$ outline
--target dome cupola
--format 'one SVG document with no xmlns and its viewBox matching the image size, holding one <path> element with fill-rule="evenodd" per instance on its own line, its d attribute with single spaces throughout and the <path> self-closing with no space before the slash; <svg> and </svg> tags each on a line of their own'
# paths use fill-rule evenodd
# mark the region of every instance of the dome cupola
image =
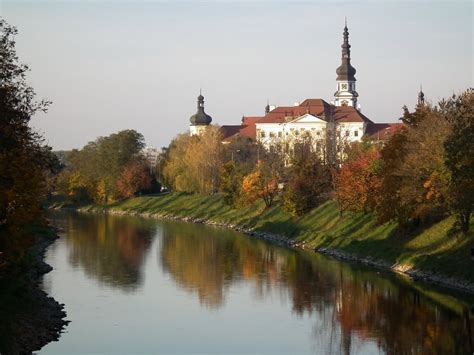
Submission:
<svg viewBox="0 0 474 355">
<path fill-rule="evenodd" d="M 192 115 L 190 118 L 191 125 L 209 125 L 212 121 L 212 117 L 204 112 L 204 98 L 202 94 L 201 95 L 201 91 L 197 99 L 197 110 L 196 114 Z"/>
</svg>

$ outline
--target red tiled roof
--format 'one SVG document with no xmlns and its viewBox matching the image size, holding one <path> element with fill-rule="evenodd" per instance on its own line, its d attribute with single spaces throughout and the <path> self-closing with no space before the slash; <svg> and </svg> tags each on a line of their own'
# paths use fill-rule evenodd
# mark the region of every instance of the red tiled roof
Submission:
<svg viewBox="0 0 474 355">
<path fill-rule="evenodd" d="M 337 122 L 363 122 L 368 124 L 368 126 L 381 125 L 375 124 L 368 118 L 355 108 L 350 106 L 342 106 L 336 107 L 328 103 L 322 99 L 307 99 L 297 106 L 279 106 L 274 109 L 264 116 L 243 116 L 241 126 L 234 125 L 222 126 L 224 140 L 228 140 L 235 135 L 248 136 L 255 140 L 256 134 L 256 123 L 281 123 L 301 116 L 307 113 L 327 120 L 332 114 Z"/>
<path fill-rule="evenodd" d="M 400 131 L 405 125 L 402 123 L 372 123 L 367 125 L 366 134 L 372 138 L 378 140 L 387 140 L 392 136 Z"/>
<path fill-rule="evenodd" d="M 374 123 L 359 111 L 353 107 L 349 106 L 337 106 L 339 107 L 335 107 L 334 111 L 335 119 L 336 122 L 364 122 L 369 124 Z"/>
<path fill-rule="evenodd" d="M 284 122 L 286 117 L 296 118 L 307 113 L 326 119 L 326 120 L 333 114 L 337 122 L 359 122 L 372 123 L 372 121 L 355 108 L 350 106 L 342 106 L 336 107 L 321 99 L 306 99 L 298 106 L 283 106 L 277 107 L 261 119 L 256 122 L 259 123 L 280 123 Z"/>
<path fill-rule="evenodd" d="M 226 140 L 235 135 L 239 132 L 242 127 L 241 125 L 225 125 L 221 126 L 221 131 L 223 136 L 223 140 Z"/>
<path fill-rule="evenodd" d="M 223 135 L 223 140 L 229 140 L 235 136 L 239 135 L 240 136 L 246 136 L 255 139 L 256 135 L 256 129 L 255 122 L 263 118 L 263 116 L 243 116 L 241 125 L 226 125 L 221 127 Z"/>
</svg>

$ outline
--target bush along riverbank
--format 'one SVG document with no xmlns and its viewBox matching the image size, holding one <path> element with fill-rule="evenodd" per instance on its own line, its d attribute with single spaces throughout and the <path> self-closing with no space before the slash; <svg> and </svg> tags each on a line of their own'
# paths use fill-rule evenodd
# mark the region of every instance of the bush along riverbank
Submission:
<svg viewBox="0 0 474 355">
<path fill-rule="evenodd" d="M 205 196 L 181 193 L 170 193 L 161 195 L 139 197 L 104 206 L 91 205 L 79 207 L 68 206 L 81 211 L 134 215 L 148 217 L 174 219 L 226 227 L 292 247 L 309 249 L 341 259 L 357 262 L 410 275 L 411 277 L 474 293 L 474 262 L 471 258 L 470 250 L 474 247 L 474 238 L 473 227 L 467 236 L 450 233 L 455 219 L 450 217 L 408 236 L 399 234 L 395 223 L 377 224 L 373 215 L 348 213 L 341 217 L 334 201 L 328 201 L 301 218 L 292 217 L 277 205 L 266 210 L 262 201 L 247 207 L 235 209 L 226 204 L 221 195 Z M 68 207 L 58 203 L 53 208 Z"/>
<path fill-rule="evenodd" d="M 0 354 L 27 354 L 40 349 L 45 345 L 52 341 L 58 340 L 62 330 L 69 322 L 65 320 L 66 314 L 64 310 L 64 305 L 59 303 L 40 288 L 42 276 L 53 269 L 43 261 L 46 250 L 57 238 L 55 231 L 47 227 L 37 227 L 32 229 L 35 239 L 33 247 L 29 250 L 28 254 L 20 264 L 6 267 L 0 271 Z"/>
</svg>

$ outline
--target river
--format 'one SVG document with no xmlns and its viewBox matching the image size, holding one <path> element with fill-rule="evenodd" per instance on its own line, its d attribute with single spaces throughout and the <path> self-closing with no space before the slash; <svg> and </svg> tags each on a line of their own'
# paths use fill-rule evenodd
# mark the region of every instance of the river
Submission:
<svg viewBox="0 0 474 355">
<path fill-rule="evenodd" d="M 323 354 L 329 353 L 362 354 L 455 354 L 472 353 L 474 316 L 469 308 L 474 304 L 474 297 L 414 282 L 404 277 L 338 261 L 314 253 L 284 248 L 231 231 L 203 225 L 121 216 L 95 215 L 70 212 L 53 212 L 50 216 L 55 226 L 62 228 L 61 237 L 48 250 L 46 260 L 55 269 L 44 277 L 42 288 L 59 302 L 64 303 L 70 323 L 58 341 L 47 345 L 38 353 L 43 354 Z"/>
</svg>

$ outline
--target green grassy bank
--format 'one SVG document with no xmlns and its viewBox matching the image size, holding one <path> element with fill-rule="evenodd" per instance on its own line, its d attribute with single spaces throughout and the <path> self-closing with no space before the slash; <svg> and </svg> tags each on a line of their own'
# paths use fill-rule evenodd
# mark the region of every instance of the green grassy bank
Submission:
<svg viewBox="0 0 474 355">
<path fill-rule="evenodd" d="M 305 242 L 307 247 L 316 248 L 327 248 L 343 252 L 359 258 L 369 257 L 393 265 L 399 265 L 401 269 L 414 269 L 455 279 L 461 282 L 474 284 L 474 263 L 470 257 L 470 248 L 474 247 L 474 223 L 468 236 L 450 236 L 448 232 L 454 223 L 454 218 L 450 217 L 410 236 L 402 236 L 396 232 L 396 225 L 392 223 L 377 225 L 370 214 L 355 214 L 347 213 L 341 218 L 334 202 L 328 201 L 301 218 L 292 217 L 279 206 L 265 209 L 262 203 L 257 203 L 246 208 L 234 209 L 226 205 L 221 195 L 203 196 L 178 193 L 161 195 L 140 197 L 100 207 L 110 210 L 134 213 L 154 214 L 196 218 L 218 223 L 232 225 L 263 232 L 278 234 L 299 242 Z M 92 209 L 98 206 L 87 206 L 82 209 Z"/>
</svg>

